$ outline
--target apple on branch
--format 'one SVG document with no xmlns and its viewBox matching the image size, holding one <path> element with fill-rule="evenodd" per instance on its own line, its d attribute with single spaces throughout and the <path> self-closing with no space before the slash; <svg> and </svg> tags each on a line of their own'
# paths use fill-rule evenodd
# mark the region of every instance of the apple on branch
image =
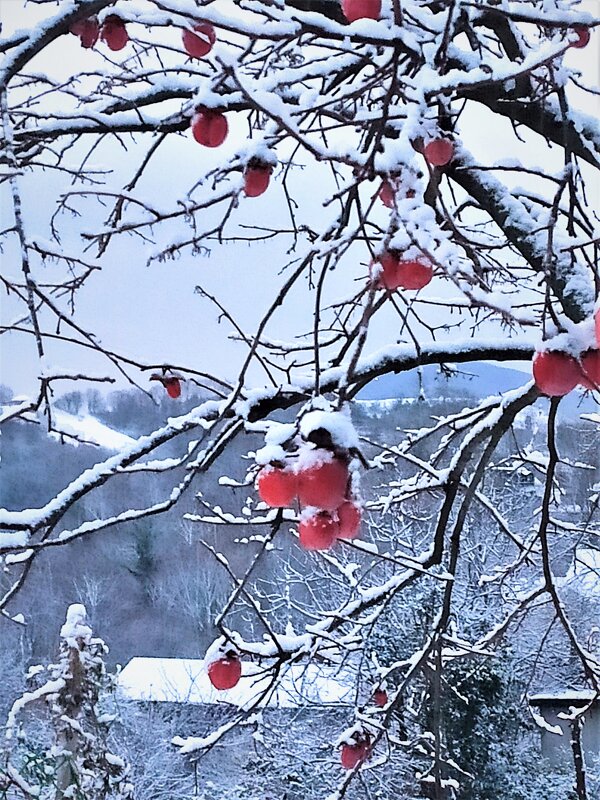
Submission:
<svg viewBox="0 0 600 800">
<path fill-rule="evenodd" d="M 342 745 L 340 757 L 342 766 L 347 770 L 351 770 L 368 759 L 371 753 L 371 742 L 370 737 L 366 734 L 359 735 L 355 734 L 355 739 L 353 743 L 347 742 Z"/>
<path fill-rule="evenodd" d="M 242 666 L 238 654 L 232 651 L 226 654 L 221 658 L 212 662 L 208 666 L 207 671 L 209 679 L 214 688 L 221 691 L 230 689 L 236 686 L 241 678 Z"/>
<path fill-rule="evenodd" d="M 110 14 L 104 20 L 100 32 L 101 39 L 106 43 L 110 50 L 114 51 L 118 51 L 122 49 L 127 45 L 129 38 L 125 23 L 118 15 Z"/>
<path fill-rule="evenodd" d="M 339 534 L 339 524 L 329 512 L 312 509 L 308 509 L 301 515 L 299 526 L 299 538 L 301 546 L 305 549 L 310 550 L 328 550 L 335 544 Z"/>
<path fill-rule="evenodd" d="M 260 497 L 267 505 L 273 508 L 281 508 L 290 507 L 294 502 L 297 496 L 298 490 L 298 483 L 296 474 L 292 468 L 283 468 L 273 465 L 267 465 L 261 469 L 257 476 L 256 485 L 257 490 Z"/>
<path fill-rule="evenodd" d="M 182 43 L 185 50 L 190 57 L 197 58 L 202 58 L 210 52 L 216 40 L 216 35 L 214 27 L 209 23 L 204 22 L 194 25 L 193 31 L 186 29 L 182 30 Z"/>
<path fill-rule="evenodd" d="M 425 258 L 413 259 L 403 259 L 401 253 L 396 250 L 388 250 L 381 254 L 371 265 L 371 277 L 376 280 L 379 288 L 384 288 L 391 291 L 401 288 L 408 290 L 420 290 L 430 283 L 433 276 L 433 267 Z M 378 264 L 379 268 L 375 268 Z"/>
<path fill-rule="evenodd" d="M 244 170 L 244 191 L 247 197 L 257 197 L 263 194 L 269 186 L 273 165 L 258 157 L 253 157 L 248 162 Z"/>
<path fill-rule="evenodd" d="M 77 21 L 70 26 L 69 31 L 73 34 L 79 37 L 82 48 L 89 49 L 95 45 L 99 37 L 100 31 L 100 27 L 98 19 L 95 15 L 88 18 Z"/>
<path fill-rule="evenodd" d="M 383 688 L 379 687 L 374 692 L 372 698 L 373 702 L 377 707 L 382 708 L 386 706 L 388 702 L 388 694 Z"/>
<path fill-rule="evenodd" d="M 338 509 L 346 497 L 349 475 L 347 464 L 341 459 L 333 458 L 327 453 L 321 458 L 311 465 L 300 466 L 298 472 L 298 495 L 300 502 L 303 506 L 309 506 L 330 511 Z"/>
<path fill-rule="evenodd" d="M 381 13 L 381 0 L 342 0 L 342 11 L 347 20 L 351 23 L 359 19 L 367 18 L 377 20 Z"/>
<path fill-rule="evenodd" d="M 339 529 L 338 537 L 344 539 L 350 539 L 357 538 L 360 533 L 362 518 L 362 509 L 358 502 L 350 500 L 346 500 L 337 510 Z"/>
<path fill-rule="evenodd" d="M 226 139 L 228 132 L 228 123 L 224 114 L 214 109 L 200 108 L 196 113 L 192 119 L 191 125 L 192 135 L 196 141 L 204 146 L 212 148 L 220 146 Z"/>
<path fill-rule="evenodd" d="M 181 381 L 184 380 L 183 376 L 177 374 L 153 373 L 150 377 L 150 381 L 157 381 L 161 382 L 170 398 L 175 399 L 181 396 Z"/>
<path fill-rule="evenodd" d="M 596 349 L 592 349 L 584 353 L 581 357 L 581 371 L 580 384 L 586 388 L 592 390 L 600 390 L 600 350 Z"/>
<path fill-rule="evenodd" d="M 378 192 L 378 196 L 382 203 L 388 208 L 394 208 L 395 202 L 395 189 L 390 179 L 384 179 L 382 182 Z"/>
<path fill-rule="evenodd" d="M 576 359 L 567 353 L 559 350 L 548 350 L 537 352 L 534 357 L 532 364 L 533 377 L 536 385 L 542 393 L 548 396 L 564 396 L 574 389 L 582 378 L 581 368 Z"/>
<path fill-rule="evenodd" d="M 582 26 L 574 26 L 571 30 L 571 32 L 577 35 L 577 39 L 569 43 L 569 46 L 576 49 L 580 49 L 586 47 L 589 42 L 591 34 L 589 28 Z"/>
<path fill-rule="evenodd" d="M 430 166 L 439 167 L 447 165 L 452 160 L 454 153 L 454 144 L 450 139 L 444 138 L 435 138 L 423 146 L 423 155 Z"/>
</svg>

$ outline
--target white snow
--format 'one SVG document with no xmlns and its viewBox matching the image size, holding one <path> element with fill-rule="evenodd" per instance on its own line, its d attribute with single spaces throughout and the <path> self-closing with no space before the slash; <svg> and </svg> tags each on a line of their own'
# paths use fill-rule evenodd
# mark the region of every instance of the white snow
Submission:
<svg viewBox="0 0 600 800">
<path fill-rule="evenodd" d="M 68 437 L 75 437 L 83 443 L 88 443 L 100 446 L 108 450 L 117 451 L 133 444 L 135 440 L 131 437 L 115 430 L 90 415 L 79 416 L 56 410 L 53 413 L 53 422 L 57 432 L 52 434 L 58 439 L 61 432 L 67 435 L 66 441 L 72 444 L 77 444 L 76 440 Z"/>
<path fill-rule="evenodd" d="M 600 601 L 600 550 L 589 548 L 580 548 L 577 549 L 572 563 L 565 577 L 557 579 L 557 583 L 562 586 L 569 586 L 576 589 L 580 594 L 592 599 Z"/>
<path fill-rule="evenodd" d="M 539 727 L 551 733 L 562 736 L 563 732 L 562 728 L 558 725 L 553 725 L 547 722 L 545 718 L 540 714 L 536 712 L 530 707 L 530 712 L 534 720 Z M 530 698 L 530 702 L 533 702 L 533 698 Z"/>
<path fill-rule="evenodd" d="M 79 647 L 79 642 L 82 641 L 86 643 L 90 640 L 92 634 L 92 630 L 87 623 L 87 612 L 85 606 L 81 604 L 71 604 L 67 611 L 66 621 L 61 628 L 60 634 L 61 638 L 71 647 Z"/>
<path fill-rule="evenodd" d="M 358 447 L 358 437 L 348 413 L 342 411 L 338 412 L 321 410 L 315 410 L 305 413 L 300 421 L 300 433 L 304 438 L 308 438 L 311 433 L 318 429 L 324 429 L 328 431 L 331 436 L 333 442 L 336 446 L 347 449 Z"/>
<path fill-rule="evenodd" d="M 270 707 L 295 708 L 310 704 L 326 705 L 353 704 L 355 696 L 355 676 L 349 671 L 345 672 L 339 667 L 324 666 L 314 663 L 288 665 L 273 693 L 269 693 L 273 678 L 267 667 L 251 662 L 242 660 L 242 676 L 237 686 L 229 690 L 220 691 L 215 689 L 209 681 L 204 660 L 193 659 L 135 657 L 122 670 L 118 679 L 118 688 L 129 699 L 140 701 L 204 704 L 228 703 L 241 708 L 249 708 L 266 692 L 268 698 L 264 704 Z"/>
</svg>

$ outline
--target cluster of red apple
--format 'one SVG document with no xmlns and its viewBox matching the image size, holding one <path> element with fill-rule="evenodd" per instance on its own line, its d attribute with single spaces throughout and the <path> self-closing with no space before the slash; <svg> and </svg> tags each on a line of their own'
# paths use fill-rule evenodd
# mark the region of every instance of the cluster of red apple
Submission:
<svg viewBox="0 0 600 800">
<path fill-rule="evenodd" d="M 299 467 L 295 464 L 274 463 L 263 467 L 257 476 L 256 485 L 260 498 L 272 508 L 292 507 L 297 500 L 303 510 L 300 517 L 299 530 L 300 543 L 307 550 L 326 550 L 333 546 L 338 538 L 349 539 L 359 536 L 362 514 L 361 507 L 357 500 L 347 497 L 350 478 L 347 461 L 324 450 L 312 452 L 316 457 L 312 463 Z"/>
<path fill-rule="evenodd" d="M 80 20 L 72 24 L 70 28 L 70 32 L 78 36 L 82 47 L 88 49 L 93 48 L 99 38 L 106 43 L 110 50 L 114 51 L 118 51 L 122 49 L 127 45 L 129 38 L 125 23 L 118 15 L 111 14 L 105 17 L 101 25 L 96 16 Z"/>
<path fill-rule="evenodd" d="M 191 121 L 191 129 L 193 137 L 200 145 L 213 148 L 220 146 L 225 140 L 228 134 L 228 122 L 225 114 L 215 109 L 198 107 Z M 268 188 L 273 165 L 257 157 L 252 157 L 244 168 L 244 191 L 247 197 L 257 197 L 263 194 Z"/>
<path fill-rule="evenodd" d="M 562 350 L 546 350 L 538 352 L 534 355 L 532 366 L 534 381 L 542 393 L 548 396 L 564 396 L 570 392 L 578 385 L 591 390 L 600 390 L 600 307 L 595 314 L 595 325 L 596 347 L 586 351 L 577 359 Z"/>
</svg>

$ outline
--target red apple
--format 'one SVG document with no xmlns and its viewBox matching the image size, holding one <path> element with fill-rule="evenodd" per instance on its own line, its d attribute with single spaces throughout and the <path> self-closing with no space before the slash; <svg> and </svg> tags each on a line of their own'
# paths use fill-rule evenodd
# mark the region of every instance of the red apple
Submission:
<svg viewBox="0 0 600 800">
<path fill-rule="evenodd" d="M 579 382 L 586 388 L 594 390 L 600 390 L 600 350 L 595 349 L 588 351 L 581 356 L 581 367 L 582 375 Z"/>
<path fill-rule="evenodd" d="M 341 762 L 343 767 L 348 770 L 351 770 L 368 759 L 371 749 L 369 737 L 352 744 L 343 744 L 341 751 Z"/>
<path fill-rule="evenodd" d="M 542 393 L 548 396 L 563 396 L 569 393 L 580 382 L 582 375 L 578 362 L 568 354 L 561 351 L 543 351 L 535 354 L 532 365 L 534 381 Z"/>
<path fill-rule="evenodd" d="M 386 691 L 380 688 L 379 688 L 374 691 L 373 696 L 373 703 L 377 706 L 382 708 L 386 706 L 388 702 L 388 695 Z"/>
<path fill-rule="evenodd" d="M 386 207 L 390 208 L 394 208 L 395 195 L 395 191 L 392 185 L 389 180 L 384 180 L 381 185 L 378 193 L 378 197 Z"/>
<path fill-rule="evenodd" d="M 313 466 L 301 470 L 298 475 L 298 495 L 300 502 L 303 506 L 314 506 L 320 509 L 331 511 L 339 508 L 345 499 L 348 480 L 348 470 L 346 465 L 342 460 L 334 459 L 329 461 L 324 461 Z"/>
<path fill-rule="evenodd" d="M 124 21 L 118 15 L 108 15 L 104 21 L 100 33 L 102 39 L 112 51 L 118 51 L 122 49 L 127 45 L 129 38 Z"/>
<path fill-rule="evenodd" d="M 381 0 L 342 0 L 342 11 L 349 23 L 362 18 L 378 19 L 381 12 Z"/>
<path fill-rule="evenodd" d="M 399 287 L 398 276 L 399 254 L 395 251 L 386 251 L 379 256 L 371 266 L 371 273 L 373 264 L 380 264 L 381 271 L 378 277 L 377 282 L 378 287 L 393 291 Z"/>
<path fill-rule="evenodd" d="M 437 138 L 427 143 L 423 149 L 423 154 L 428 163 L 432 166 L 446 166 L 451 160 L 454 153 L 454 145 L 449 139 Z"/>
<path fill-rule="evenodd" d="M 415 260 L 403 260 L 398 263 L 396 273 L 398 286 L 407 290 L 419 290 L 431 282 L 433 275 L 433 269 L 431 264 L 425 261 Z"/>
<path fill-rule="evenodd" d="M 201 58 L 207 55 L 212 48 L 216 40 L 216 34 L 213 26 L 209 23 L 199 23 L 194 26 L 194 32 L 186 29 L 182 31 L 182 39 L 183 47 L 190 56 L 196 58 Z"/>
<path fill-rule="evenodd" d="M 331 548 L 335 543 L 339 533 L 339 526 L 329 513 L 324 511 L 301 519 L 299 526 L 299 537 L 301 546 L 305 549 L 310 550 L 326 550 Z"/>
<path fill-rule="evenodd" d="M 89 18 L 80 20 L 74 23 L 70 27 L 70 32 L 78 36 L 80 39 L 81 46 L 86 49 L 92 48 L 96 43 L 99 37 L 100 27 L 97 17 L 94 16 Z"/>
<path fill-rule="evenodd" d="M 347 499 L 337 510 L 339 525 L 339 537 L 349 539 L 355 538 L 360 534 L 360 530 L 362 517 L 362 511 L 360 505 Z"/>
<path fill-rule="evenodd" d="M 161 380 L 170 398 L 178 398 L 181 394 L 181 383 L 179 378 L 175 377 L 166 377 Z"/>
<path fill-rule="evenodd" d="M 288 507 L 292 505 L 297 495 L 297 478 L 293 470 L 289 469 L 283 469 L 271 466 L 267 466 L 262 468 L 258 475 L 256 485 L 260 498 L 271 507 L 276 508 Z"/>
<path fill-rule="evenodd" d="M 573 32 L 577 34 L 578 38 L 574 41 L 570 42 L 569 46 L 578 49 L 584 48 L 589 43 L 590 37 L 590 31 L 587 27 L 583 26 L 574 26 L 572 29 Z"/>
<path fill-rule="evenodd" d="M 262 195 L 268 187 L 270 181 L 271 169 L 269 166 L 259 166 L 255 167 L 247 167 L 244 172 L 244 188 L 245 194 L 249 197 L 256 197 Z"/>
<path fill-rule="evenodd" d="M 236 656 L 226 656 L 211 663 L 208 667 L 208 676 L 210 681 L 215 688 L 219 690 L 225 690 L 230 689 L 237 685 L 241 677 L 242 667 L 240 659 Z"/>
<path fill-rule="evenodd" d="M 191 128 L 194 139 L 199 143 L 207 147 L 217 147 L 221 145 L 227 137 L 228 131 L 228 124 L 225 115 L 217 111 L 209 109 L 204 109 L 195 114 L 192 120 Z"/>
</svg>

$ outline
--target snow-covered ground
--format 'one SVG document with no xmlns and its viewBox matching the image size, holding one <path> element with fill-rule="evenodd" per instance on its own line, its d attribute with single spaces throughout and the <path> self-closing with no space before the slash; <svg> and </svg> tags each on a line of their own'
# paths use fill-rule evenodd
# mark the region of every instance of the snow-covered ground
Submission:
<svg viewBox="0 0 600 800">
<path fill-rule="evenodd" d="M 54 429 L 51 434 L 54 438 L 60 439 L 62 433 L 63 441 L 76 446 L 80 444 L 89 444 L 101 447 L 108 450 L 117 451 L 131 445 L 135 440 L 127 435 L 115 430 L 101 422 L 89 413 L 76 415 L 54 408 L 52 421 Z M 45 425 L 46 421 L 43 416 L 32 411 L 22 418 Z M 0 407 L 0 416 L 11 412 L 11 405 Z"/>
<path fill-rule="evenodd" d="M 118 684 L 120 691 L 130 700 L 195 704 L 209 704 L 228 703 L 240 708 L 248 708 L 265 694 L 263 705 L 282 708 L 295 708 L 308 705 L 332 705 L 353 704 L 355 700 L 355 675 L 338 667 L 324 666 L 313 663 L 289 665 L 275 691 L 271 692 L 272 674 L 266 671 L 265 667 L 249 662 L 242 662 L 242 678 L 233 689 L 218 691 L 210 683 L 203 660 L 195 659 L 134 657 L 119 674 Z"/>
</svg>

